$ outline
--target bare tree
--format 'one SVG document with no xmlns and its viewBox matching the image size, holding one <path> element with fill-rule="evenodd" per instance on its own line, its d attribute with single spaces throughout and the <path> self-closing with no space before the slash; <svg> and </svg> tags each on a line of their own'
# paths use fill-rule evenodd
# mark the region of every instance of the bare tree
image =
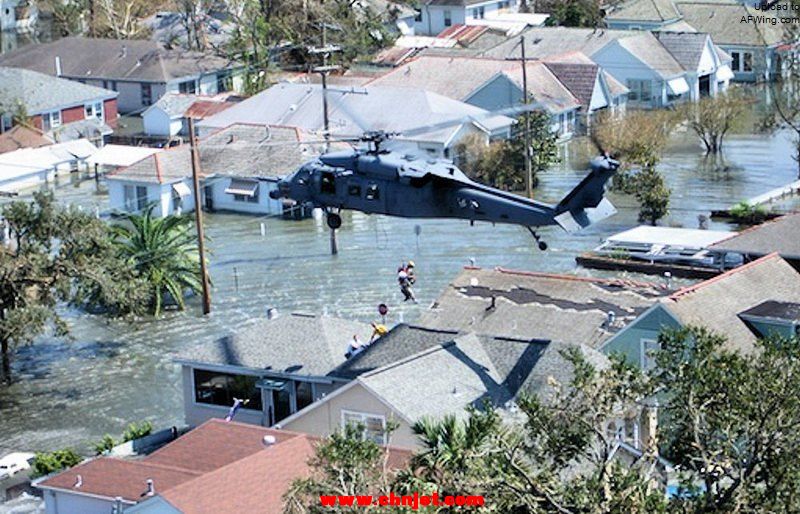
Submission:
<svg viewBox="0 0 800 514">
<path fill-rule="evenodd" d="M 754 100 L 737 89 L 733 89 L 714 97 L 707 97 L 695 102 L 684 104 L 682 111 L 690 128 L 699 136 L 705 147 L 706 153 L 715 154 L 721 152 L 724 139 L 729 132 L 741 126 L 750 105 Z"/>
</svg>

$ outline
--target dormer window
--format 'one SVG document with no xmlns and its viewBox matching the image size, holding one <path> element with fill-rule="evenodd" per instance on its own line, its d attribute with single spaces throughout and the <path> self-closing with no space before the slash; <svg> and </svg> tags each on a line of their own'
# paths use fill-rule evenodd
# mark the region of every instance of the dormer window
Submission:
<svg viewBox="0 0 800 514">
<path fill-rule="evenodd" d="M 746 323 L 756 336 L 761 338 L 773 336 L 782 337 L 792 337 L 800 334 L 800 303 L 786 302 L 768 300 L 740 313 L 739 318 Z"/>
</svg>

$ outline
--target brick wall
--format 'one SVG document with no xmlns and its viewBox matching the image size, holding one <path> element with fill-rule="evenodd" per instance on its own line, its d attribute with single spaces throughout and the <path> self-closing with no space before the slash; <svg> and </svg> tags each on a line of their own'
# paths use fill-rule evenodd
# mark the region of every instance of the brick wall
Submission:
<svg viewBox="0 0 800 514">
<path fill-rule="evenodd" d="M 111 99 L 104 102 L 104 110 L 105 122 L 112 128 L 116 129 L 117 127 L 118 116 L 117 101 L 116 99 Z"/>
<path fill-rule="evenodd" d="M 83 103 L 79 106 L 73 107 L 61 110 L 61 121 L 62 125 L 78 121 L 85 119 L 85 109 Z"/>
<path fill-rule="evenodd" d="M 29 118 L 31 122 L 34 127 L 40 130 L 43 130 L 42 118 L 41 115 L 36 115 Z"/>
</svg>

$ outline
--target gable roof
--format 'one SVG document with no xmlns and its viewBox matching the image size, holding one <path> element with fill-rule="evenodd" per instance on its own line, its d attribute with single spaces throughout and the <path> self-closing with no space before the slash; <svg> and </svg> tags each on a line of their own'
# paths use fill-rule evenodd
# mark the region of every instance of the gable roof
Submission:
<svg viewBox="0 0 800 514">
<path fill-rule="evenodd" d="M 167 92 L 154 104 L 147 109 L 143 115 L 148 111 L 155 108 L 159 108 L 173 119 L 184 117 L 190 117 L 194 119 L 201 119 L 213 115 L 230 107 L 235 104 L 217 96 L 209 96 L 193 94 L 188 94 L 172 92 Z"/>
<path fill-rule="evenodd" d="M 653 33 L 655 36 L 681 65 L 685 70 L 692 71 L 698 70 L 703 54 L 710 42 L 715 52 L 717 50 L 713 44 L 709 35 L 704 33 L 694 32 L 671 32 L 659 31 Z"/>
<path fill-rule="evenodd" d="M 177 356 L 178 362 L 186 362 L 233 366 L 301 375 L 324 376 L 346 360 L 344 355 L 354 334 L 362 341 L 368 340 L 372 331 L 368 324 L 334 317 L 297 314 L 279 316 L 271 320 L 262 319 L 236 331 L 232 335 L 210 342 L 201 343 Z"/>
<path fill-rule="evenodd" d="M 739 317 L 739 314 L 768 300 L 775 300 L 785 302 L 800 302 L 800 274 L 776 253 L 773 253 L 693 286 L 681 289 L 659 303 L 663 306 L 684 325 L 705 326 L 727 338 L 729 348 L 746 351 L 752 349 L 757 337 Z"/>
<path fill-rule="evenodd" d="M 317 154 L 318 146 L 309 144 L 287 145 L 272 145 L 278 141 L 301 141 L 300 133 L 296 128 L 260 125 L 236 124 L 215 132 L 200 140 L 198 146 L 201 171 L 201 177 L 216 175 L 257 178 L 278 177 L 286 175 Z M 192 175 L 191 154 L 190 145 L 184 144 L 152 155 L 128 167 L 109 173 L 106 179 L 167 184 L 177 182 Z"/>
<path fill-rule="evenodd" d="M 595 85 L 597 81 L 600 70 L 599 66 L 595 64 L 584 63 L 547 62 L 545 65 L 559 80 L 578 100 L 583 108 L 588 109 L 591 103 Z"/>
<path fill-rule="evenodd" d="M 589 65 L 597 65 L 587 56 L 579 51 L 573 51 L 543 59 L 549 68 L 551 64 L 562 65 L 566 64 Z M 612 97 L 616 97 L 629 94 L 629 89 L 601 67 L 598 68 L 605 82 Z M 566 77 L 559 76 L 555 69 L 551 67 L 551 69 L 559 78 L 573 93 L 576 97 L 581 96 L 576 91 L 572 91 L 572 81 Z M 580 89 L 585 91 L 585 88 Z"/>
<path fill-rule="evenodd" d="M 652 32 L 640 32 L 637 36 L 618 38 L 617 43 L 635 57 L 658 73 L 662 77 L 666 79 L 681 75 L 686 71 L 677 60 L 665 47 Z"/>
<path fill-rule="evenodd" d="M 590 56 L 614 40 L 625 37 L 635 36 L 642 33 L 637 31 L 562 27 L 534 27 L 527 30 L 521 35 L 525 41 L 526 59 L 542 59 L 569 52 L 578 51 Z M 519 38 L 507 38 L 501 43 L 479 53 L 481 57 L 500 59 L 521 59 L 521 48 Z"/>
<path fill-rule="evenodd" d="M 711 246 L 712 250 L 735 252 L 753 256 L 761 256 L 775 251 L 785 258 L 795 260 L 800 260 L 800 212 L 786 215 L 742 231 L 732 237 Z"/>
<path fill-rule="evenodd" d="M 411 128 L 460 119 L 466 116 L 486 114 L 485 110 L 435 93 L 412 87 L 367 86 L 363 88 L 328 90 L 330 130 L 338 136 L 360 136 L 366 130 L 402 131 Z M 322 87 L 317 84 L 280 83 L 236 105 L 199 123 L 201 127 L 226 127 L 233 123 L 277 124 L 294 126 L 306 131 L 318 131 L 324 128 Z M 446 143 L 465 126 L 473 124 L 466 121 L 462 124 L 416 136 L 410 139 Z M 515 120 L 502 116 L 494 116 L 480 120 L 480 126 L 489 131 L 506 128 L 513 124 Z M 403 109 L 395 109 L 399 105 L 404 105 Z M 391 110 L 392 116 L 384 115 Z"/>
<path fill-rule="evenodd" d="M 508 408 L 520 394 L 540 395 L 543 400 L 552 399 L 554 383 L 565 385 L 572 380 L 573 370 L 562 352 L 570 348 L 578 349 L 595 367 L 607 367 L 608 359 L 597 351 L 582 345 L 540 340 L 529 340 L 465 334 L 412 356 L 359 377 L 357 381 L 391 407 L 402 417 L 412 423 L 424 417 L 437 418 L 447 414 L 465 418 L 467 406 L 481 407 L 485 400 L 500 408 Z"/>
<path fill-rule="evenodd" d="M 606 16 L 606 19 L 618 21 L 632 21 L 655 22 L 653 21 L 667 22 L 680 19 L 681 15 L 672 0 L 632 0 L 626 2 Z"/>
<path fill-rule="evenodd" d="M 361 375 L 449 341 L 459 333 L 453 330 L 428 328 L 420 325 L 399 324 L 391 329 L 387 334 L 381 337 L 372 344 L 331 371 L 329 375 L 341 378 L 352 379 Z"/>
<path fill-rule="evenodd" d="M 780 22 L 780 18 L 771 11 L 761 11 L 739 2 L 733 1 L 712 2 L 707 0 L 698 2 L 677 2 L 676 6 L 683 16 L 684 20 L 698 31 L 710 34 L 715 43 L 720 45 L 771 46 L 779 44 L 785 40 L 785 26 Z M 757 16 L 777 19 L 775 26 L 770 23 L 740 23 L 743 16 Z"/>
<path fill-rule="evenodd" d="M 0 105 L 7 106 L 12 106 L 19 102 L 23 104 L 28 115 L 34 115 L 53 110 L 82 105 L 89 102 L 116 98 L 118 93 L 113 91 L 20 68 L 0 66 Z"/>
<path fill-rule="evenodd" d="M 200 52 L 177 50 L 165 50 L 154 40 L 122 40 L 80 37 L 64 37 L 53 42 L 27 45 L 17 50 L 0 55 L 0 66 L 15 66 L 56 76 L 56 58 L 60 62 L 62 76 L 79 79 L 83 78 L 143 81 L 162 83 L 178 78 L 196 76 L 202 73 L 229 68 L 236 64 L 226 58 Z"/>
<path fill-rule="evenodd" d="M 37 148 L 53 144 L 53 141 L 48 138 L 39 130 L 29 127 L 21 125 L 16 125 L 0 135 L 0 153 L 4 153 L 27 148 Z"/>
<path fill-rule="evenodd" d="M 610 280 L 532 272 L 523 272 L 500 269 L 465 268 L 445 289 L 430 310 L 423 312 L 419 322 L 426 326 L 501 336 L 577 342 L 596 347 L 637 317 L 668 292 L 654 284 L 619 280 Z M 614 320 L 609 324 L 609 312 L 614 312 Z"/>
<path fill-rule="evenodd" d="M 526 63 L 525 69 L 529 96 L 533 96 L 533 101 L 541 105 L 551 113 L 558 113 L 580 107 L 581 103 L 544 63 L 534 61 Z M 521 91 L 523 88 L 523 75 L 522 66 L 517 65 L 503 71 L 503 75 L 507 76 Z"/>
<path fill-rule="evenodd" d="M 308 476 L 312 471 L 308 464 L 320 439 L 303 434 L 216 419 L 211 419 L 150 455 L 138 460 L 103 457 L 89 460 L 40 482 L 37 487 L 82 495 L 99 496 L 110 501 L 119 496 L 127 503 L 142 503 L 132 511 L 144 510 L 145 501 L 164 500 L 178 510 L 187 514 L 213 513 L 230 511 L 279 513 L 283 511 L 283 496 L 295 479 Z M 409 451 L 388 447 L 388 469 L 398 469 L 407 463 L 411 455 Z M 156 497 L 146 496 L 148 478 L 153 480 Z M 267 447 L 263 442 L 266 435 L 274 437 L 276 441 Z"/>
</svg>

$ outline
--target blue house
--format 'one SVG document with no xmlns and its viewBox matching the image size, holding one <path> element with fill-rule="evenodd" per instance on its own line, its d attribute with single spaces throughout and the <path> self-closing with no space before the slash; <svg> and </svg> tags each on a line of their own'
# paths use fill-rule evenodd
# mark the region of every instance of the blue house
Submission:
<svg viewBox="0 0 800 514">
<path fill-rule="evenodd" d="M 649 370 L 654 364 L 653 352 L 658 349 L 658 337 L 661 330 L 693 326 L 703 326 L 725 337 L 728 349 L 747 352 L 752 350 L 757 339 L 773 335 L 782 336 L 800 335 L 800 274 L 775 252 L 721 275 L 678 291 L 668 297 L 660 299 L 639 317 L 605 342 L 600 349 L 607 354 L 621 354 L 630 363 Z"/>
</svg>

